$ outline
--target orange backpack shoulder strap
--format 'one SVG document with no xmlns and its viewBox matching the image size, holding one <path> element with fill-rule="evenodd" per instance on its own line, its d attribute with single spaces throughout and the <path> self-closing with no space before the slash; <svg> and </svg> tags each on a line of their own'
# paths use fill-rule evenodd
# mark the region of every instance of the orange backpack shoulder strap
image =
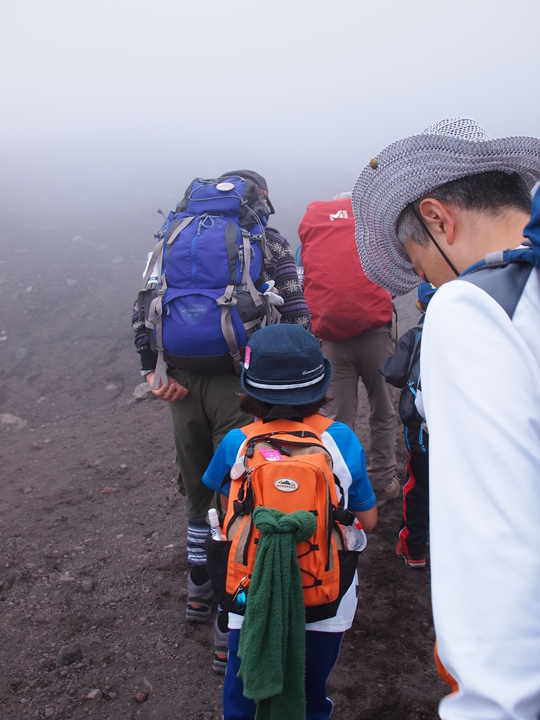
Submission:
<svg viewBox="0 0 540 720">
<path fill-rule="evenodd" d="M 241 432 L 245 435 L 247 439 L 258 431 L 263 427 L 263 421 L 260 419 L 258 419 L 253 422 L 240 428 Z"/>
<path fill-rule="evenodd" d="M 317 413 L 304 419 L 304 423 L 308 425 L 314 429 L 319 435 L 321 435 L 333 424 L 334 420 L 330 418 L 326 417 L 319 413 Z"/>
<path fill-rule="evenodd" d="M 241 430 L 246 436 L 246 441 L 258 434 L 264 434 L 265 428 L 272 431 L 278 429 L 286 432 L 298 429 L 299 427 L 307 425 L 319 435 L 322 435 L 335 420 L 324 416 L 319 413 L 304 418 L 302 423 L 285 419 L 278 419 L 272 420 L 266 423 L 262 420 L 258 420 L 241 428 Z"/>
</svg>

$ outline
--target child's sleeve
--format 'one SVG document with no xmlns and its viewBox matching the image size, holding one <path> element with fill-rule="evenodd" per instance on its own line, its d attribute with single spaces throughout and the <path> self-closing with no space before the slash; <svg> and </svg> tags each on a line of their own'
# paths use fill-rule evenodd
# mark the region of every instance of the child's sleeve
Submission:
<svg viewBox="0 0 540 720">
<path fill-rule="evenodd" d="M 204 484 L 211 489 L 228 496 L 229 490 L 229 483 L 223 487 L 220 487 L 225 477 L 229 475 L 230 470 L 236 461 L 240 449 L 246 438 L 240 429 L 234 429 L 228 433 L 221 442 L 216 451 L 209 465 L 202 478 Z"/>
<path fill-rule="evenodd" d="M 362 512 L 371 508 L 376 505 L 376 497 L 370 483 L 366 466 L 365 454 L 362 445 L 353 431 L 346 425 L 340 422 L 334 422 L 326 431 L 335 445 L 335 448 L 328 448 L 332 455 L 334 462 L 334 471 L 339 479 L 343 489 L 347 496 L 347 508 L 354 512 Z"/>
<path fill-rule="evenodd" d="M 397 348 L 394 354 L 390 355 L 380 367 L 380 371 L 388 383 L 398 388 L 403 388 L 407 381 L 407 375 L 410 361 L 418 331 L 418 327 L 410 329 L 400 337 Z"/>
</svg>

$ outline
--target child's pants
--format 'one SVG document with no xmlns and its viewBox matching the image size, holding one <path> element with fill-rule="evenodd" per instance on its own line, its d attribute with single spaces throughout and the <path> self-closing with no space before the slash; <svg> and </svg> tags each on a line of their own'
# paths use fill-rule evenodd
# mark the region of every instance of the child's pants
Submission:
<svg viewBox="0 0 540 720">
<path fill-rule="evenodd" d="M 412 559 L 417 560 L 424 559 L 429 528 L 429 490 L 428 453 L 409 452 L 408 479 L 404 487 L 403 498 L 404 514 L 399 537 L 403 551 Z"/>
<path fill-rule="evenodd" d="M 330 717 L 332 709 L 332 703 L 326 696 L 326 683 L 331 671 L 337 660 L 344 633 L 333 633 L 306 631 L 306 668 L 305 683 L 307 708 L 306 715 L 306 720 L 326 720 Z M 224 685 L 223 700 L 224 720 L 254 720 L 257 704 L 252 700 L 245 698 L 243 694 L 243 682 L 237 675 L 241 661 L 237 654 L 240 635 L 240 630 L 229 630 L 229 649 L 227 667 Z"/>
</svg>

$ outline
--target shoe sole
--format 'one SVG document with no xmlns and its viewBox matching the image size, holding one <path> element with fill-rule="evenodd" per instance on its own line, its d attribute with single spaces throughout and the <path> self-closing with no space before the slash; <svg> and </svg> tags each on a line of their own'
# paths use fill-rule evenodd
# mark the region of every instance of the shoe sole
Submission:
<svg viewBox="0 0 540 720">
<path fill-rule="evenodd" d="M 408 561 L 404 556 L 403 558 L 405 563 L 409 568 L 414 569 L 423 569 L 427 566 L 425 561 Z"/>
<path fill-rule="evenodd" d="M 209 606 L 200 604 L 198 608 L 188 605 L 186 609 L 186 621 L 194 623 L 205 623 L 209 620 L 211 613 L 212 606 Z"/>
<path fill-rule="evenodd" d="M 396 555 L 402 558 L 407 566 L 412 569 L 422 569 L 426 567 L 426 560 L 421 560 L 415 561 L 413 560 L 409 561 L 403 552 L 396 549 Z"/>
<path fill-rule="evenodd" d="M 225 674 L 227 665 L 227 660 L 228 652 L 224 651 L 216 650 L 214 655 L 213 666 L 214 673 L 219 674 Z"/>
</svg>

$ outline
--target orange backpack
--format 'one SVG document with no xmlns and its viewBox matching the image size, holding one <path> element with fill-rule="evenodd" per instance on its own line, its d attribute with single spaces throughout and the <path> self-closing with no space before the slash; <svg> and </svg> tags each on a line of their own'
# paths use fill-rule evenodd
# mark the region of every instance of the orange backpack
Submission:
<svg viewBox="0 0 540 720">
<path fill-rule="evenodd" d="M 228 509 L 221 527 L 227 541 L 218 542 L 209 538 L 207 545 L 209 574 L 212 579 L 217 600 L 224 609 L 241 614 L 245 606 L 260 534 L 252 521 L 252 511 L 259 506 L 271 507 L 289 513 L 301 509 L 313 512 L 317 519 L 317 529 L 311 539 L 296 545 L 303 586 L 307 623 L 334 616 L 341 599 L 353 580 L 359 553 L 345 551 L 340 525 L 352 524 L 355 515 L 340 507 L 331 457 L 322 442 L 321 435 L 333 421 L 317 413 L 301 422 L 285 419 L 258 421 L 241 429 L 247 436 L 239 454 L 240 460 L 232 467 Z M 216 553 L 222 555 L 220 568 L 216 567 Z"/>
</svg>

